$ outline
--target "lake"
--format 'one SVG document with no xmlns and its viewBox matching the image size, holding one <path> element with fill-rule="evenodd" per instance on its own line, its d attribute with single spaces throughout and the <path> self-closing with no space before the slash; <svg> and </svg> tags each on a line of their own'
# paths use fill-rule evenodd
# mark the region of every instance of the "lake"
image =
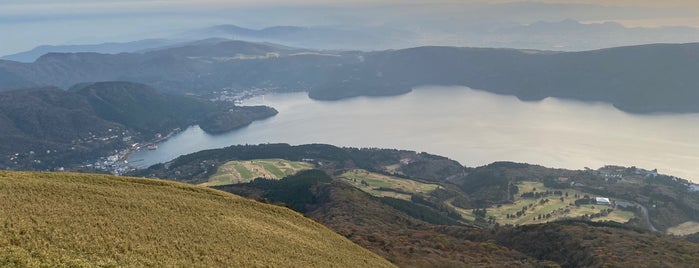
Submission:
<svg viewBox="0 0 699 268">
<path fill-rule="evenodd" d="M 244 128 L 220 135 L 208 135 L 197 126 L 191 127 L 159 145 L 159 150 L 134 152 L 129 161 L 140 168 L 171 160 L 178 156 L 206 149 L 219 148 L 237 144 L 284 143 L 294 144 L 325 143 L 340 146 L 394 148 L 428 152 L 449 157 L 467 166 L 480 166 L 496 161 L 515 161 L 569 169 L 596 168 L 610 164 L 645 168 L 699 182 L 699 114 L 665 115 L 638 115 L 625 113 L 606 103 L 588 103 L 549 98 L 536 102 L 523 102 L 514 97 L 498 95 L 462 87 L 432 87 L 419 87 L 409 94 L 387 97 L 360 97 L 336 101 L 317 101 L 309 99 L 306 93 L 273 94 L 246 100 L 243 105 L 267 105 L 277 109 L 280 113 L 272 118 L 255 122 Z"/>
</svg>

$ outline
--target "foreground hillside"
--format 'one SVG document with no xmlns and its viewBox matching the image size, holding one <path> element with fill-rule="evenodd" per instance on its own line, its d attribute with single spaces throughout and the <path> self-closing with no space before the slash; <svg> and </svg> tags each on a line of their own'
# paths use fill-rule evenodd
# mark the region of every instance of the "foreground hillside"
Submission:
<svg viewBox="0 0 699 268">
<path fill-rule="evenodd" d="M 223 266 L 236 267 L 269 266 L 306 267 L 389 267 L 391 264 L 324 227 L 288 209 L 260 203 L 215 190 L 164 181 L 81 174 L 13 172 L 0 171 L 0 236 L 0 266 L 174 266 Z"/>
</svg>

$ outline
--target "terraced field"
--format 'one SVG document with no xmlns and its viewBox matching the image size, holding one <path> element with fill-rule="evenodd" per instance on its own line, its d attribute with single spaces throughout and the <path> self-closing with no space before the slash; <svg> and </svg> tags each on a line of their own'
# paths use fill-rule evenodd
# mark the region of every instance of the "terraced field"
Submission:
<svg viewBox="0 0 699 268">
<path fill-rule="evenodd" d="M 406 200 L 410 200 L 412 194 L 428 194 L 438 188 L 439 186 L 435 184 L 422 183 L 417 181 L 379 174 L 360 169 L 355 169 L 346 172 L 340 175 L 339 178 L 372 195 L 380 197 L 392 197 Z"/>
<path fill-rule="evenodd" d="M 312 163 L 290 161 L 281 159 L 256 159 L 258 160 L 236 161 L 230 161 L 219 167 L 217 173 L 210 177 L 208 182 L 201 184 L 205 186 L 214 186 L 230 184 L 244 183 L 249 182 L 256 178 L 280 179 L 287 176 L 295 174 L 300 171 L 314 168 Z"/>
</svg>

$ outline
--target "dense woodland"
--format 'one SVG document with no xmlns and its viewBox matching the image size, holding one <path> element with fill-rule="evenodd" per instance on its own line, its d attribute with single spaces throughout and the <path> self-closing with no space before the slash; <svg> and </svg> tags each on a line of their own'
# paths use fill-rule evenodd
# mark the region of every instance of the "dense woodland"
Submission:
<svg viewBox="0 0 699 268">
<path fill-rule="evenodd" d="M 203 129 L 211 133 L 218 133 L 242 127 L 253 121 L 275 115 L 277 110 L 267 107 L 238 107 L 230 103 L 216 102 L 178 95 L 162 93 L 146 85 L 127 82 L 80 83 L 67 91 L 53 87 L 15 90 L 0 92 L 0 167 L 8 169 L 52 170 L 58 167 L 67 167 L 76 166 L 85 161 L 93 161 L 98 157 L 114 154 L 115 150 L 125 149 L 136 143 L 147 142 L 154 139 L 156 134 L 163 136 L 179 128 L 185 128 L 193 124 L 200 124 Z"/>
</svg>

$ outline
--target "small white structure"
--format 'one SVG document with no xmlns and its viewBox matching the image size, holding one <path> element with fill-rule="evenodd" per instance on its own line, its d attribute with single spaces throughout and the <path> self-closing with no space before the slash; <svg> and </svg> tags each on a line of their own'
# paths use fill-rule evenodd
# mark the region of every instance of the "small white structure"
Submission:
<svg viewBox="0 0 699 268">
<path fill-rule="evenodd" d="M 602 205 L 611 205 L 611 203 L 609 199 L 604 197 L 596 197 L 595 200 L 597 204 Z"/>
</svg>

